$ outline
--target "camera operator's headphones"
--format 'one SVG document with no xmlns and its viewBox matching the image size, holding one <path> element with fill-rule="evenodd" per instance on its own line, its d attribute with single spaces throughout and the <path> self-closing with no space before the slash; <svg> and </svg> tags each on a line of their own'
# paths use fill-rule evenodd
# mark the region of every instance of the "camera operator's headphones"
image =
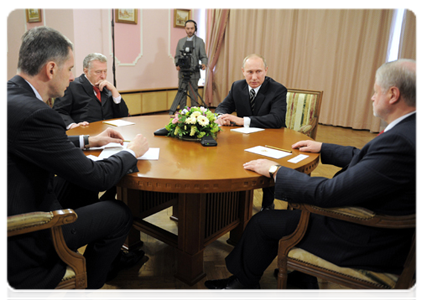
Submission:
<svg viewBox="0 0 423 300">
<path fill-rule="evenodd" d="M 191 22 L 193 22 L 195 27 L 195 32 L 197 32 L 197 25 L 195 21 L 193 20 L 189 20 L 185 21 L 185 23 L 184 28 L 186 25 L 186 23 Z"/>
</svg>

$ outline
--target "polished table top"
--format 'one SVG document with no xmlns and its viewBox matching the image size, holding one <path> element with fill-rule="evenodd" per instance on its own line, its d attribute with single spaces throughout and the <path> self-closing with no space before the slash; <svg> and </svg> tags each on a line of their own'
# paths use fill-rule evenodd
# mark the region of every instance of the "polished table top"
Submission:
<svg viewBox="0 0 423 300">
<path fill-rule="evenodd" d="M 185 141 L 165 136 L 154 136 L 154 131 L 166 126 L 170 120 L 170 115 L 153 115 L 121 118 L 136 124 L 132 125 L 119 127 L 111 126 L 121 133 L 126 140 L 130 140 L 137 134 L 141 133 L 146 137 L 150 148 L 160 148 L 159 160 L 139 160 L 138 165 L 139 172 L 126 175 L 118 185 L 142 190 L 157 191 L 195 193 L 238 191 L 252 189 L 268 186 L 273 184 L 271 180 L 243 168 L 243 163 L 260 158 L 268 158 L 283 166 L 298 170 L 305 173 L 309 173 L 317 166 L 319 159 L 319 154 L 307 153 L 302 153 L 296 149 L 292 149 L 292 155 L 279 159 L 274 159 L 248 152 L 243 150 L 251 147 L 268 145 L 284 149 L 291 149 L 291 145 L 300 140 L 311 139 L 305 135 L 286 128 L 276 129 L 266 129 L 257 133 L 245 134 L 231 131 L 231 127 L 223 126 L 216 139 L 218 144 L 216 147 L 204 147 L 198 142 Z M 90 126 L 78 127 L 68 131 L 68 135 L 97 135 L 111 125 L 99 121 L 88 124 Z M 295 164 L 287 161 L 300 154 L 305 154 L 309 157 Z M 89 151 L 90 154 L 99 155 L 100 151 Z"/>
</svg>

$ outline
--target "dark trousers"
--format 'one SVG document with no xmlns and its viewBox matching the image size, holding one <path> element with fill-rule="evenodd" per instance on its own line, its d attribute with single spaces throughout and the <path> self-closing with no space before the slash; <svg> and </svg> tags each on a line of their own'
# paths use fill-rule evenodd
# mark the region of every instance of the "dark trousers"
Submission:
<svg viewBox="0 0 423 300">
<path fill-rule="evenodd" d="M 272 187 L 264 188 L 262 189 L 263 193 L 262 208 L 265 208 L 273 204 L 274 200 L 274 186 Z"/>
<path fill-rule="evenodd" d="M 228 270 L 238 278 L 243 285 L 254 285 L 258 283 L 264 272 L 278 254 L 278 243 L 281 238 L 292 233 L 297 226 L 300 218 L 301 211 L 297 210 L 269 210 L 260 212 L 254 215 L 249 222 L 240 240 L 231 253 L 226 258 L 226 263 Z"/>
<path fill-rule="evenodd" d="M 91 192 L 69 183 L 57 177 L 55 189 L 60 196 L 59 200 L 64 208 L 70 208 L 74 209 L 79 218 L 75 222 L 62 227 L 65 240 L 69 248 L 75 251 L 79 248 L 87 245 L 84 254 L 86 260 L 88 289 L 100 289 L 104 284 L 108 273 L 114 260 L 118 255 L 132 225 L 132 214 L 130 210 L 123 202 L 112 199 L 99 201 L 98 198 L 98 192 Z"/>
</svg>

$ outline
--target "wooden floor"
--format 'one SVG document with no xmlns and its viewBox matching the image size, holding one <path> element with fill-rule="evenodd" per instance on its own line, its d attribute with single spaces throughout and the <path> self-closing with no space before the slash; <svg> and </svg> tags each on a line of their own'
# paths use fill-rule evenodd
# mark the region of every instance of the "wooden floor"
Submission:
<svg viewBox="0 0 423 300">
<path fill-rule="evenodd" d="M 175 257 L 175 249 L 143 233 L 142 232 L 141 238 L 144 243 L 143 248 L 149 260 L 141 262 L 132 268 L 121 272 L 118 277 L 106 284 L 103 289 L 163 290 L 170 289 L 186 290 L 205 289 L 204 282 L 209 279 L 217 279 L 227 277 L 231 275 L 226 269 L 224 258 L 229 254 L 233 247 L 226 243 L 228 235 L 222 237 L 211 244 L 204 250 L 204 269 L 207 276 L 192 287 L 180 281 L 173 276 L 176 268 Z M 359 131 L 337 127 L 319 125 L 316 140 L 329 143 L 334 143 L 344 145 L 349 145 L 361 148 L 377 135 L 366 131 Z M 172 232 L 177 233 L 177 224 L 169 218 L 173 212 L 170 208 L 148 218 L 150 222 L 158 224 L 162 227 Z M 276 289 L 277 285 L 276 279 L 273 276 L 273 272 L 277 265 L 275 260 L 264 273 L 260 283 L 262 289 Z M 339 168 L 319 164 L 315 171 L 310 175 L 315 176 L 322 176 L 330 178 L 336 173 Z M 261 190 L 256 190 L 254 202 L 253 213 L 257 213 L 261 206 Z M 343 287 L 329 283 L 324 283 L 320 282 L 320 288 L 327 289 L 343 289 Z M 276 201 L 276 208 L 283 209 L 286 205 L 280 201 Z"/>
</svg>

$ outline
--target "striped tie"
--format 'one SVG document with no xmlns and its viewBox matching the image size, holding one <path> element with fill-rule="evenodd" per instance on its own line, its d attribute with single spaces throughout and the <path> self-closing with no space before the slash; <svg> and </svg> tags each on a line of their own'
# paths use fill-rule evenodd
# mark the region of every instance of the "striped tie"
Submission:
<svg viewBox="0 0 423 300">
<path fill-rule="evenodd" d="M 252 111 L 254 112 L 255 100 L 255 91 L 256 90 L 252 89 L 251 88 L 249 96 L 250 98 L 250 103 Z"/>
</svg>

